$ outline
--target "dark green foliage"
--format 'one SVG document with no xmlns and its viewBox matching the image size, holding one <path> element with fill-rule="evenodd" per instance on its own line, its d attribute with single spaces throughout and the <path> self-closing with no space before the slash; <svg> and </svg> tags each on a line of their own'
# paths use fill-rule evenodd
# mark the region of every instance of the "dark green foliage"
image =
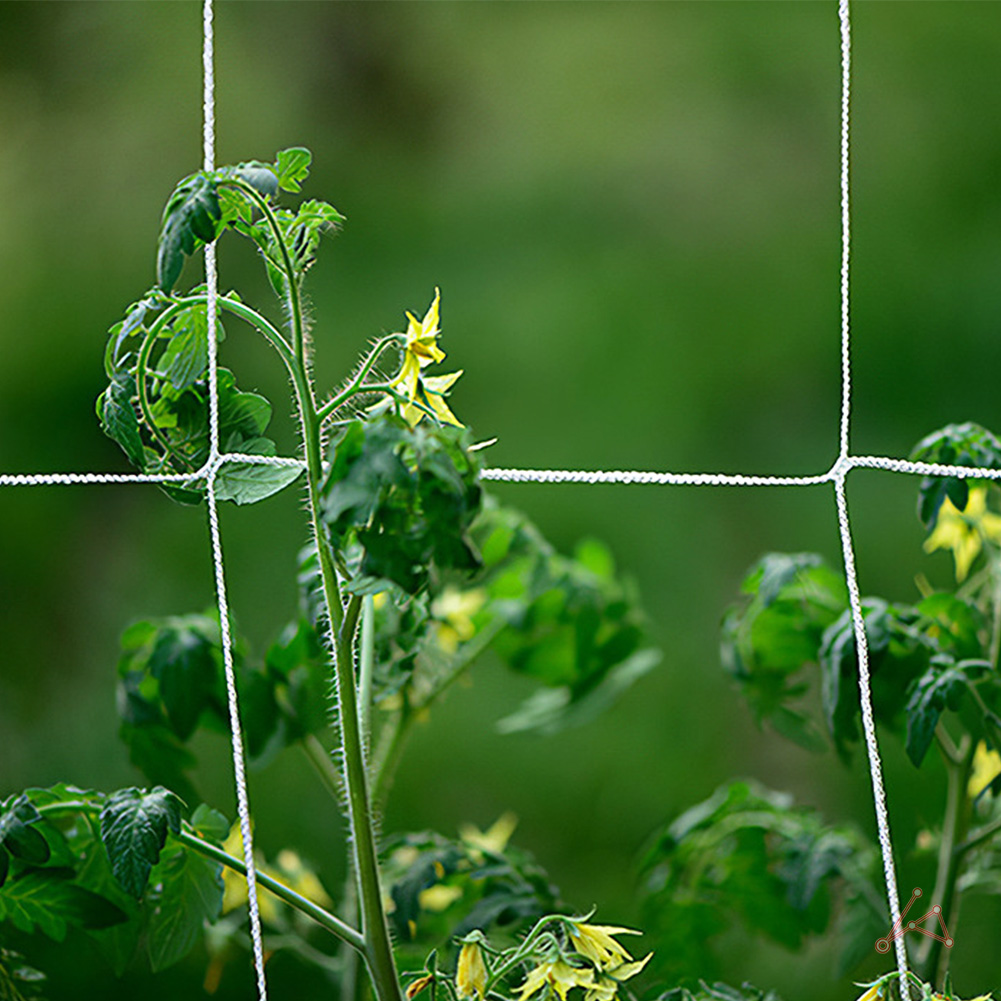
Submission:
<svg viewBox="0 0 1001 1001">
<path fill-rule="evenodd" d="M 956 662 L 947 655 L 938 655 L 932 659 L 929 667 L 912 688 L 905 710 L 907 721 L 906 747 L 908 755 L 916 767 L 920 767 L 934 736 L 935 729 L 943 712 L 947 709 L 959 710 L 962 697 L 975 687 L 976 680 L 991 678 L 991 664 L 982 660 L 971 660 Z"/>
<path fill-rule="evenodd" d="M 820 934 L 829 928 L 839 899 L 846 914 L 854 914 L 853 938 L 842 945 L 856 960 L 860 942 L 868 949 L 884 925 L 880 896 L 873 883 L 875 854 L 856 831 L 845 827 L 827 827 L 813 810 L 794 807 L 789 797 L 740 781 L 718 789 L 710 799 L 690 809 L 661 833 L 644 859 L 644 928 L 662 937 L 653 961 L 668 976 L 691 978 L 713 967 L 710 942 L 739 918 L 750 932 L 765 935 L 793 950 L 808 936 Z"/>
<path fill-rule="evenodd" d="M 35 826 L 42 820 L 41 816 L 24 793 L 0 805 L 0 887 L 2 887 L 8 874 L 11 856 L 32 865 L 43 865 L 50 859 L 50 849 L 44 837 Z"/>
<path fill-rule="evenodd" d="M 187 800 L 198 800 L 187 773 L 197 764 L 186 744 L 200 726 L 228 734 L 229 717 L 218 624 L 214 616 L 194 614 L 135 623 L 121 637 L 122 656 L 119 662 L 118 709 L 122 720 L 121 737 L 129 747 L 131 760 L 152 782 L 162 784 Z M 263 663 L 253 660 L 242 640 L 236 639 L 233 654 L 241 705 L 241 717 L 249 756 L 256 760 L 326 726 L 329 661 L 312 626 L 303 621 L 290 624 L 268 650 Z"/>
<path fill-rule="evenodd" d="M 412 429 L 401 419 L 387 415 L 368 422 L 356 421 L 347 426 L 335 441 L 329 470 L 322 486 L 322 513 L 335 547 L 343 549 L 355 540 L 361 547 L 360 559 L 349 589 L 381 589 L 390 581 L 412 595 L 430 584 L 437 584 L 453 571 L 468 572 L 479 567 L 479 559 L 469 539 L 469 529 L 481 506 L 481 490 L 477 479 L 478 465 L 468 450 L 468 430 L 420 425 Z"/>
<path fill-rule="evenodd" d="M 43 981 L 46 979 L 44 974 L 28 965 L 20 954 L 4 947 L 0 940 L 0 1001 L 43 1001 L 41 993 Z"/>
<path fill-rule="evenodd" d="M 126 372 L 115 372 L 108 387 L 97 399 L 97 411 L 103 432 L 119 443 L 131 462 L 142 472 L 145 468 L 145 456 L 139 423 L 133 403 L 135 381 Z"/>
<path fill-rule="evenodd" d="M 736 679 L 757 720 L 769 722 L 779 733 L 810 749 L 821 749 L 826 745 L 816 724 L 803 710 L 787 705 L 807 692 L 810 684 L 803 672 L 806 667 L 817 662 L 824 632 L 846 609 L 848 597 L 843 578 L 826 566 L 819 555 L 806 553 L 792 554 L 772 554 L 764 556 L 750 571 L 740 588 L 747 597 L 725 613 L 722 629 L 721 654 L 724 667 Z"/>
<path fill-rule="evenodd" d="M 180 827 L 181 803 L 176 795 L 161 787 L 148 792 L 136 788 L 122 790 L 110 797 L 100 813 L 101 838 L 110 859 L 113 874 L 126 893 L 138 899 L 143 894 L 152 868 L 159 860 L 168 830 L 178 834 Z"/>
<path fill-rule="evenodd" d="M 682 987 L 676 988 L 660 995 L 656 1001 L 782 1001 L 774 991 L 765 992 L 747 983 L 738 989 L 719 982 L 710 985 L 702 980 L 694 991 Z"/>
<path fill-rule="evenodd" d="M 212 242 L 219 234 L 222 215 L 214 177 L 200 171 L 182 180 L 175 189 L 166 206 L 162 220 L 157 261 L 157 281 L 163 292 L 170 292 L 180 275 L 185 257 L 192 254 L 199 246 Z"/>
<path fill-rule="evenodd" d="M 550 734 L 565 726 L 583 724 L 600 714 L 632 683 L 659 663 L 661 653 L 648 645 L 647 626 L 631 584 L 616 577 L 610 553 L 593 539 L 579 544 L 572 558 L 557 554 L 526 517 L 511 509 L 489 505 L 474 527 L 474 537 L 483 555 L 485 570 L 477 582 L 488 594 L 492 612 L 504 623 L 491 648 L 513 669 L 532 678 L 542 686 L 517 712 L 499 723 L 505 733 L 531 729 Z"/>
<path fill-rule="evenodd" d="M 972 422 L 951 424 L 923 438 L 911 452 L 910 459 L 923 462 L 991 469 L 1001 469 L 1001 442 L 988 430 Z M 924 477 L 919 492 L 918 513 L 923 524 L 929 528 L 933 525 L 942 503 L 947 497 L 959 511 L 966 507 L 968 496 L 968 479 L 959 477 Z"/>
<path fill-rule="evenodd" d="M 511 940 L 542 915 L 563 909 L 556 890 L 530 854 L 510 845 L 491 844 L 474 833 L 452 841 L 434 833 L 422 832 L 393 837 L 387 844 L 384 863 L 385 883 L 394 904 L 391 919 L 403 960 L 420 964 L 431 946 L 441 946 L 476 929 L 491 933 L 493 942 L 506 937 Z"/>
</svg>

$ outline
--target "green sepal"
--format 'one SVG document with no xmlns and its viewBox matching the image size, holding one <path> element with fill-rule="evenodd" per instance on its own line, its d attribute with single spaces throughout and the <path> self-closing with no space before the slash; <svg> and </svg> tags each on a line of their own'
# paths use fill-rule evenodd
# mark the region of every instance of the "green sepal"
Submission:
<svg viewBox="0 0 1001 1001">
<path fill-rule="evenodd" d="M 145 890 L 151 869 L 158 861 L 169 830 L 175 833 L 180 831 L 181 801 L 175 794 L 162 787 L 158 787 L 149 792 L 135 788 L 121 790 L 108 798 L 100 815 L 101 838 L 109 857 L 114 875 L 125 892 L 138 899 Z"/>
</svg>

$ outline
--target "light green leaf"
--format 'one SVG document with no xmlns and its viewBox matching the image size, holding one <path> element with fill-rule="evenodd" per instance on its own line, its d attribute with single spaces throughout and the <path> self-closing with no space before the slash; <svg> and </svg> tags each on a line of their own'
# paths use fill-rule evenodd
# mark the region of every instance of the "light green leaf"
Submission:
<svg viewBox="0 0 1001 1001">
<path fill-rule="evenodd" d="M 251 504 L 265 499 L 280 491 L 297 479 L 303 471 L 299 466 L 284 466 L 239 462 L 229 462 L 222 466 L 215 480 L 217 499 L 232 501 L 238 505 Z"/>
<path fill-rule="evenodd" d="M 294 147 L 277 152 L 275 170 L 278 185 L 284 190 L 295 193 L 301 190 L 300 182 L 308 176 L 312 155 L 308 149 L 301 147 Z"/>
<path fill-rule="evenodd" d="M 201 936 L 206 921 L 213 922 L 218 918 L 222 905 L 223 885 L 220 865 L 177 843 L 172 843 L 163 852 L 152 882 L 157 887 L 155 895 L 149 902 L 148 934 L 147 947 L 153 971 L 160 972 L 185 956 Z"/>
<path fill-rule="evenodd" d="M 30 934 L 37 930 L 42 932 L 58 943 L 64 940 L 69 927 L 105 928 L 125 920 L 126 914 L 108 900 L 73 883 L 74 871 L 65 869 L 33 869 L 16 879 L 9 880 L 0 891 L 0 920 L 9 919 L 20 930 Z"/>
</svg>

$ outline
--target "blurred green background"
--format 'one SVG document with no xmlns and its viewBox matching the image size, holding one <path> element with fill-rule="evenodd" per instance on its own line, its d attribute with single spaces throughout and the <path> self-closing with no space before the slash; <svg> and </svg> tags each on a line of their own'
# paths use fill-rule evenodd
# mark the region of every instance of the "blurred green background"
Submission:
<svg viewBox="0 0 1001 1001">
<path fill-rule="evenodd" d="M 451 402 L 481 438 L 499 437 L 488 458 L 496 466 L 631 468 L 801 474 L 826 471 L 837 453 L 839 403 L 839 42 L 836 3 L 487 3 L 219 2 L 217 13 L 218 163 L 270 157 L 282 146 L 309 145 L 315 157 L 307 192 L 330 199 L 349 219 L 310 275 L 319 384 L 337 382 L 370 336 L 401 328 L 405 308 L 422 314 L 439 284 L 448 365 L 466 370 Z M 516 841 L 536 854 L 573 905 L 614 924 L 635 922 L 634 863 L 651 831 L 734 775 L 753 777 L 873 833 L 868 776 L 859 754 L 850 770 L 757 730 L 718 666 L 718 622 L 748 566 L 766 550 L 815 550 L 840 559 L 832 490 L 498 485 L 495 493 L 527 511 L 562 549 L 591 534 L 605 539 L 639 587 L 666 660 L 599 723 L 554 739 L 496 736 L 491 724 L 522 699 L 523 684 L 486 662 L 414 740 L 384 824 L 389 829 L 486 825 L 507 809 L 521 818 Z M 175 181 L 201 165 L 200 3 L 5 2 L 0 18 L 0 472 L 126 469 L 125 461 L 94 420 L 105 331 L 152 282 L 160 210 Z M 921 436 L 949 421 L 973 420 L 1000 431 L 997 372 L 1001 371 L 1001 3 L 854 3 L 852 450 L 903 456 Z M 175 506 L 153 487 L 0 489 L 0 794 L 60 780 L 104 789 L 139 782 L 117 741 L 113 689 L 118 633 L 133 618 L 202 609 L 213 597 L 204 514 Z M 294 613 L 294 556 L 305 537 L 296 493 L 222 513 L 231 601 L 243 632 L 262 644 Z M 948 556 L 922 557 L 911 479 L 857 470 L 849 486 L 863 592 L 910 600 L 917 571 L 947 583 Z M 259 844 L 268 852 L 293 843 L 338 886 L 341 824 L 297 757 L 251 778 Z M 750 979 L 793 1000 L 855 997 L 823 942 L 796 956 L 737 933 L 720 942 L 721 969 L 732 982 Z M 51 998 L 201 996 L 204 955 L 149 983 L 138 970 L 118 983 L 81 942 L 56 949 Z M 933 769 L 919 778 L 891 739 L 883 745 L 904 898 L 915 881 L 908 859 L 918 829 L 938 816 L 944 788 Z M 953 972 L 964 996 L 999 987 L 996 900 L 969 900 L 957 935 Z M 244 386 L 286 399 L 285 377 L 265 349 L 233 324 L 222 354 Z M 270 293 L 246 247 L 222 247 L 222 283 L 268 304 Z M 281 956 L 270 967 L 275 997 L 323 987 Z M 206 744 L 217 805 L 233 814 L 226 746 Z M 251 997 L 251 971 L 228 969 L 219 998 Z M 284 449 L 296 445 L 286 406 L 275 417 Z M 884 969 L 876 954 L 858 979 Z"/>
</svg>

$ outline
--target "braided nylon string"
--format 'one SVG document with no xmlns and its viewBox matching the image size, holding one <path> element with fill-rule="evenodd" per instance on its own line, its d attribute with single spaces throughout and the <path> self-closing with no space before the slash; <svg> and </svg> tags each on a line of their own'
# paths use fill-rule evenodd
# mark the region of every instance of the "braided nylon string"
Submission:
<svg viewBox="0 0 1001 1001">
<path fill-rule="evenodd" d="M 218 279 L 215 242 L 205 247 L 205 261 L 207 285 L 207 320 L 210 450 L 207 466 L 207 500 L 220 627 L 220 638 L 226 682 L 238 816 L 246 868 L 249 918 L 259 1001 L 267 1001 L 267 994 L 261 926 L 257 895 L 257 884 L 249 801 L 246 780 L 243 739 L 232 650 L 232 644 L 216 494 L 215 479 L 222 460 L 219 453 L 219 407 L 217 373 L 217 317 Z M 204 92 L 203 127 L 204 171 L 214 171 L 215 131 L 213 1 L 203 0 L 203 58 Z"/>
</svg>

